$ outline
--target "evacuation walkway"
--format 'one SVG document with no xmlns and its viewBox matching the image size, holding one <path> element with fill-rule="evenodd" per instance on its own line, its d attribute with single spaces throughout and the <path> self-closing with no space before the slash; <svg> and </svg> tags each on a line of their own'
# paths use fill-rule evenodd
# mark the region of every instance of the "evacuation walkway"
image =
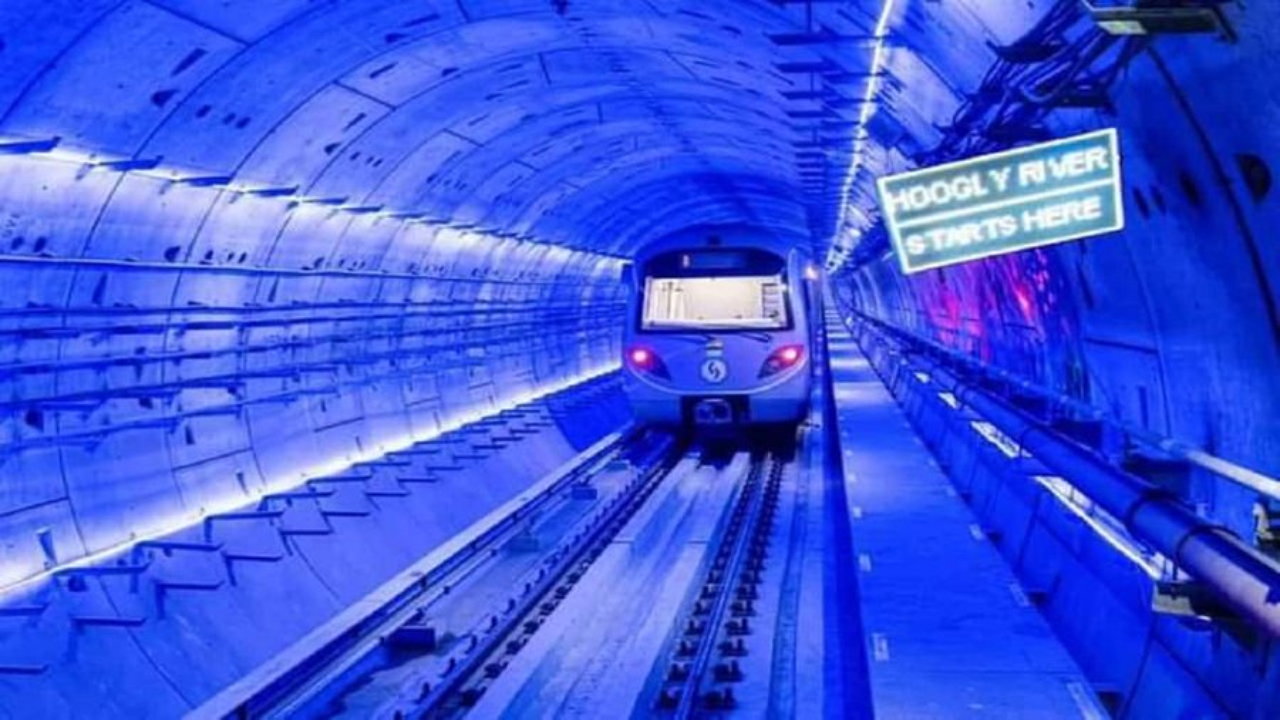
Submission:
<svg viewBox="0 0 1280 720">
<path fill-rule="evenodd" d="M 846 329 L 834 316 L 828 318 L 828 351 L 836 404 L 845 488 L 857 566 L 871 693 L 876 716 L 884 718 L 1101 718 L 1106 717 L 1082 673 L 1023 592 L 1012 573 L 906 419 Z"/>
</svg>

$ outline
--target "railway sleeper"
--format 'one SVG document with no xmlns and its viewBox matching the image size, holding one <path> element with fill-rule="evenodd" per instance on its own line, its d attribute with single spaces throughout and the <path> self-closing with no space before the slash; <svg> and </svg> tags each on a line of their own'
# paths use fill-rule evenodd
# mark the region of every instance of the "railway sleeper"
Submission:
<svg viewBox="0 0 1280 720">
<path fill-rule="evenodd" d="M 722 688 L 716 688 L 709 691 L 703 695 L 703 703 L 706 708 L 711 709 L 732 709 L 737 707 L 737 699 L 731 687 L 727 686 Z"/>
<path fill-rule="evenodd" d="M 716 682 L 724 683 L 739 682 L 743 681 L 744 675 L 738 661 L 735 659 L 727 662 L 720 662 L 715 665 L 713 669 L 713 677 Z"/>
<path fill-rule="evenodd" d="M 459 696 L 459 703 L 464 707 L 471 708 L 478 704 L 486 689 L 484 686 L 473 686 L 462 690 Z"/>
<path fill-rule="evenodd" d="M 663 709 L 675 709 L 679 704 L 681 693 L 679 688 L 664 688 L 660 694 L 658 700 L 659 707 Z"/>
<path fill-rule="evenodd" d="M 747 655 L 748 651 L 742 638 L 739 637 L 733 640 L 726 639 L 719 644 L 718 647 L 724 657 L 743 657 Z"/>
</svg>

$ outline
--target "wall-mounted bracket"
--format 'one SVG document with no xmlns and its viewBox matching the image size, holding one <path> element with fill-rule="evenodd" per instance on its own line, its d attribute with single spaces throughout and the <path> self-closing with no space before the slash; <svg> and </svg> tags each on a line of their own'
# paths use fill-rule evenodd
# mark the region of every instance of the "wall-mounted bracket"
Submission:
<svg viewBox="0 0 1280 720">
<path fill-rule="evenodd" d="M 1230 42 L 1234 42 L 1238 37 L 1221 8 L 1228 0 L 1084 0 L 1085 7 L 1099 28 L 1112 35 L 1203 34 L 1216 34 Z"/>
<path fill-rule="evenodd" d="M 31 140 L 0 140 L 0 155 L 24 155 L 50 152 L 60 145 L 61 138 L 56 136 L 47 139 Z"/>
</svg>

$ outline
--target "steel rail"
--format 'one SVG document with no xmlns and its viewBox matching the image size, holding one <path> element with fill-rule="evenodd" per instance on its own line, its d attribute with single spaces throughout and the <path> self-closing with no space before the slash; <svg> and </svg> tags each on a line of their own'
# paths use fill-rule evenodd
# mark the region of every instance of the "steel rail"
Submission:
<svg viewBox="0 0 1280 720">
<path fill-rule="evenodd" d="M 563 471 L 536 495 L 524 502 L 404 588 L 384 599 L 349 629 L 302 655 L 296 663 L 263 678 L 256 679 L 242 695 L 214 712 L 213 717 L 290 717 L 381 646 L 384 639 L 413 619 L 421 607 L 448 595 L 452 586 L 472 575 L 490 560 L 491 550 L 522 530 L 523 521 L 565 496 L 574 485 L 600 471 L 608 462 L 639 441 L 640 435 L 631 430 L 611 437 L 591 448 L 570 468 Z"/>
<path fill-rule="evenodd" d="M 461 657 L 455 655 L 449 668 L 439 682 L 405 704 L 410 707 L 396 711 L 397 718 L 441 718 L 463 713 L 478 700 L 484 689 L 485 676 L 491 666 L 499 671 L 506 666 L 491 659 L 523 644 L 511 642 L 511 638 L 532 622 L 535 628 L 541 624 L 541 620 L 530 620 L 533 615 L 544 616 L 543 606 L 553 593 L 558 597 L 555 606 L 572 588 L 591 564 L 670 473 L 681 454 L 681 446 L 675 445 L 670 453 L 630 483 L 625 491 L 585 529 L 578 531 L 567 546 L 561 545 L 548 556 L 554 561 L 550 568 L 527 586 L 521 595 L 503 612 L 494 614 L 488 627 L 471 633 L 471 645 L 463 650 Z"/>
<path fill-rule="evenodd" d="M 729 537 L 722 537 L 721 541 L 730 543 L 729 557 L 723 568 L 716 570 L 713 566 L 712 573 L 721 573 L 716 595 L 703 621 L 703 627 L 696 650 L 680 692 L 674 716 L 683 720 L 693 716 L 702 700 L 701 688 L 719 635 L 718 629 L 725 619 L 732 595 L 730 588 L 744 569 L 748 546 L 753 535 L 752 530 L 760 515 L 764 502 L 762 477 L 767 459 L 762 458 L 753 462 L 735 510 L 739 517 L 730 520 Z"/>
</svg>

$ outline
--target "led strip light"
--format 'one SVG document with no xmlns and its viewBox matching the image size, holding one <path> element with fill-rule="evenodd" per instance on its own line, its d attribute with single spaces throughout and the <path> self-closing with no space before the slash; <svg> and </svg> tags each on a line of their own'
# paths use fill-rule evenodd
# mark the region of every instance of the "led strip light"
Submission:
<svg viewBox="0 0 1280 720">
<path fill-rule="evenodd" d="M 881 85 L 881 75 L 885 68 L 887 51 L 887 40 L 890 19 L 895 9 L 896 0 L 884 0 L 873 34 L 874 44 L 869 76 L 854 134 L 852 161 L 841 191 L 839 214 L 835 229 L 837 237 L 842 233 L 847 218 L 849 198 L 853 183 L 863 167 L 869 134 L 868 124 L 876 108 L 874 104 Z M 838 241 L 828 255 L 828 266 L 833 271 L 843 264 L 846 247 L 837 251 Z M 833 257 L 839 257 L 838 263 L 832 263 Z"/>
<path fill-rule="evenodd" d="M 407 449 L 419 443 L 430 441 L 477 421 L 571 388 L 577 385 L 613 372 L 619 367 L 618 363 L 606 363 L 589 369 L 576 376 L 544 385 L 487 406 L 472 406 L 468 411 L 429 431 L 404 435 L 379 442 L 376 448 L 297 470 L 292 474 L 269 479 L 265 487 L 252 489 L 247 496 L 236 495 L 224 497 L 197 509 L 175 514 L 163 519 L 154 527 L 123 542 L 47 568 L 32 575 L 14 579 L 0 586 L 0 602 L 51 579 L 56 573 L 100 564 L 126 553 L 140 543 L 159 539 L 188 529 L 203 522 L 209 517 L 234 511 L 259 502 L 264 496 L 294 490 L 311 480 L 341 473 L 359 464 Z"/>
<path fill-rule="evenodd" d="M 205 188 L 212 192 L 276 199 L 287 204 L 328 208 L 332 212 L 355 216 L 370 216 L 380 220 L 440 227 L 465 234 L 475 239 L 490 242 L 513 241 L 596 256 L 618 264 L 626 259 L 621 256 L 594 250 L 587 252 L 524 234 L 499 233 L 447 219 L 430 217 L 428 213 L 398 209 L 341 198 L 306 195 L 300 187 L 263 184 L 239 179 L 235 172 L 202 172 L 165 165 L 161 158 L 142 160 L 130 157 L 118 157 L 65 146 L 55 138 L 51 147 L 7 152 L 4 146 L 40 142 L 29 138 L 0 135 L 0 163 L 7 157 L 78 165 L 86 172 L 126 174 L 160 180 L 169 183 Z"/>
</svg>

